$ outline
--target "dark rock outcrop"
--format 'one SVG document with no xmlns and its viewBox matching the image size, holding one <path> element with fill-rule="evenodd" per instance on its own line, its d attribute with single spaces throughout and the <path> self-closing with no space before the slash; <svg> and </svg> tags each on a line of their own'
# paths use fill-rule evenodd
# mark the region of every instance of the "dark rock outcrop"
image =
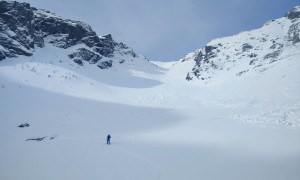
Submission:
<svg viewBox="0 0 300 180">
<path fill-rule="evenodd" d="M 286 17 L 290 19 L 293 19 L 300 18 L 300 6 L 297 6 L 294 8 L 286 14 Z"/>
<path fill-rule="evenodd" d="M 296 23 L 296 24 L 291 25 L 288 32 L 288 36 L 290 41 L 294 44 L 299 43 L 300 41 L 300 23 Z"/>
<path fill-rule="evenodd" d="M 83 48 L 79 48 L 78 50 L 77 48 L 77 51 L 71 54 L 69 54 L 70 59 L 74 59 L 74 62 L 81 60 L 87 61 L 88 62 L 92 64 L 94 64 L 100 60 L 101 58 L 101 56 L 100 55 L 93 52 L 87 49 Z M 81 64 L 82 66 L 82 63 Z"/>
<path fill-rule="evenodd" d="M 46 137 L 45 135 L 45 137 L 31 138 L 25 140 L 28 141 L 35 141 L 39 142 L 44 140 Z"/>
<path fill-rule="evenodd" d="M 101 69 L 107 69 L 111 67 L 112 67 L 112 62 L 114 61 L 110 60 L 108 61 L 104 61 L 102 62 L 97 66 Z"/>
<path fill-rule="evenodd" d="M 253 48 L 254 47 L 246 43 L 245 42 L 242 46 L 242 51 L 245 52 Z"/>
<path fill-rule="evenodd" d="M 217 69 L 218 68 L 213 61 L 210 61 L 211 58 L 217 57 L 218 47 L 212 46 L 205 46 L 196 56 L 194 59 L 195 63 L 195 65 L 192 70 L 192 73 L 195 77 L 200 78 L 201 76 L 201 72 L 205 71 L 205 69 L 209 68 L 213 68 Z M 185 78 L 188 80 L 192 80 L 191 76 L 189 74 L 189 77 Z M 202 79 L 205 79 L 203 76 Z"/>
<path fill-rule="evenodd" d="M 24 124 L 21 124 L 17 127 L 21 128 L 27 127 L 31 126 L 27 123 L 22 123 Z"/>
</svg>

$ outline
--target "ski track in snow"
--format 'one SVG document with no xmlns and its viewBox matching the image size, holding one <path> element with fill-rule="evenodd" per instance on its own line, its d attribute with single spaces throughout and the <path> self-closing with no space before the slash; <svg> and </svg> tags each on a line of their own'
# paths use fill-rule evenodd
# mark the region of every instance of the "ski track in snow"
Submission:
<svg viewBox="0 0 300 180">
<path fill-rule="evenodd" d="M 147 176 L 147 173 L 143 174 L 145 180 L 146 179 L 153 180 L 150 177 L 154 176 L 154 180 L 159 180 L 161 175 L 161 167 L 157 164 L 154 163 L 150 160 L 136 153 L 131 152 L 120 147 L 115 144 L 108 145 L 104 143 L 100 142 L 96 140 L 88 140 L 91 146 L 86 146 L 83 155 L 83 159 L 85 162 L 85 164 L 93 164 L 97 167 L 91 166 L 89 166 L 88 169 L 95 171 L 99 179 L 110 179 L 127 180 L 131 180 L 131 175 L 136 173 L 135 168 L 144 164 L 150 165 L 145 168 L 145 169 L 149 168 L 156 169 L 157 175 L 151 175 L 151 174 Z M 125 169 L 126 166 L 121 166 L 121 162 L 120 157 L 125 157 L 131 160 L 127 163 L 129 163 L 131 168 Z M 102 161 L 105 160 L 105 166 L 98 167 L 97 165 L 97 161 Z M 111 170 L 113 171 L 105 174 L 102 170 L 104 167 Z M 95 152 L 104 155 L 101 157 L 97 156 Z M 96 157 L 87 157 L 92 154 Z M 107 157 L 104 160 L 103 157 Z M 139 162 L 135 164 L 134 162 Z"/>
<path fill-rule="evenodd" d="M 145 158 L 145 157 L 142 156 L 137 154 L 124 149 L 122 149 L 119 147 L 113 147 L 111 148 L 117 149 L 122 152 L 126 154 L 141 160 L 144 161 L 144 162 L 149 164 L 156 168 L 158 172 L 156 177 L 155 180 L 159 180 L 161 175 L 162 170 L 161 170 L 162 168 L 157 164 L 156 164 L 150 160 Z"/>
</svg>

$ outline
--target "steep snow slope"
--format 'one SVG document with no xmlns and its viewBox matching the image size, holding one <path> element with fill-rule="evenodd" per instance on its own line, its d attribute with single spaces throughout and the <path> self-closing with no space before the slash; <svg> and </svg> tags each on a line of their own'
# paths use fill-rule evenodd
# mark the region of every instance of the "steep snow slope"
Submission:
<svg viewBox="0 0 300 180">
<path fill-rule="evenodd" d="M 81 66 L 65 58 L 66 51 L 49 45 L 41 49 L 37 49 L 34 55 L 30 57 L 16 58 L 11 58 L 10 61 L 5 61 L 1 62 L 1 70 L 0 74 L 12 80 L 28 85 L 54 92 L 64 94 L 69 96 L 73 96 L 104 101 L 115 102 L 129 104 L 137 104 L 140 99 L 130 99 L 133 97 L 129 97 L 125 94 L 135 91 L 134 90 L 142 94 L 143 89 L 154 87 L 163 84 L 156 78 L 162 76 L 163 69 L 151 64 L 147 61 L 131 61 L 128 57 L 128 63 L 120 64 L 105 70 L 101 70 L 96 66 L 88 64 L 84 66 Z M 149 105 L 149 102 L 141 102 L 141 105 Z M 127 60 L 125 56 L 121 57 Z"/>
</svg>

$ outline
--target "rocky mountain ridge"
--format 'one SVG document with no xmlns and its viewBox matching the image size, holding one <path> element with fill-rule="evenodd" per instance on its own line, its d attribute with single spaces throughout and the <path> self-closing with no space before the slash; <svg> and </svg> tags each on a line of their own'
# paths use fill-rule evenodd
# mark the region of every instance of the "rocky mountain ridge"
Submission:
<svg viewBox="0 0 300 180">
<path fill-rule="evenodd" d="M 250 71 L 256 71 L 258 74 L 263 72 L 269 68 L 276 62 L 291 56 L 300 52 L 299 48 L 300 42 L 300 6 L 297 6 L 283 17 L 278 19 L 269 21 L 262 27 L 258 29 L 241 33 L 233 36 L 216 39 L 208 43 L 205 47 L 188 54 L 177 62 L 174 66 L 178 68 L 185 66 L 190 66 L 185 78 L 189 81 L 198 79 L 207 82 L 221 71 L 232 71 L 237 76 L 241 76 Z M 287 51 L 293 48 L 293 51 L 287 52 Z"/>
<path fill-rule="evenodd" d="M 130 48 L 124 44 L 115 42 L 110 34 L 100 37 L 94 32 L 90 26 L 83 22 L 66 19 L 48 11 L 32 7 L 27 3 L 22 3 L 11 1 L 0 1 L 0 61 L 9 58 L 21 56 L 32 56 L 37 48 L 42 48 L 49 44 L 59 48 L 68 49 L 74 46 L 74 50 L 68 54 L 68 58 L 72 60 L 81 66 L 86 63 L 95 64 L 102 69 L 110 68 L 115 63 L 124 63 L 128 59 L 134 59 L 138 57 L 147 61 L 144 57 L 138 55 Z M 117 58 L 119 62 L 115 62 L 115 56 L 125 56 L 128 58 Z"/>
</svg>

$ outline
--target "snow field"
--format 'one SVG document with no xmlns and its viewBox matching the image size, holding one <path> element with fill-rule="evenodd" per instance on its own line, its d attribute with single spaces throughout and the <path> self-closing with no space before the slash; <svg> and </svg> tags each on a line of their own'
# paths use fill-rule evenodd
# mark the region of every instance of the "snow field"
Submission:
<svg viewBox="0 0 300 180">
<path fill-rule="evenodd" d="M 2 74 L 6 71 L 1 68 L 1 97 L 0 107 L 2 124 L 0 131 L 0 143 L 2 147 L 0 158 L 0 179 L 105 179 L 109 180 L 122 179 L 223 179 L 285 179 L 296 180 L 299 176 L 300 147 L 298 142 L 300 135 L 298 128 L 280 126 L 276 129 L 269 129 L 238 123 L 230 117 L 240 106 L 226 105 L 226 101 L 217 100 L 213 103 L 214 92 L 204 102 L 202 98 L 191 99 L 189 93 L 197 93 L 197 89 L 185 92 L 173 85 L 169 89 L 165 86 L 146 89 L 144 97 L 138 93 L 140 89 L 127 94 L 127 101 L 121 103 L 100 101 L 99 99 L 86 98 L 85 92 L 75 85 L 78 80 L 81 84 L 85 79 L 73 80 L 72 84 L 77 92 L 81 92 L 79 97 L 73 95 L 63 86 L 67 83 L 56 82 L 59 90 L 66 90 L 62 93 L 38 86 L 32 86 L 34 81 L 25 82 L 21 79 L 31 77 L 24 74 L 19 77 L 10 77 Z M 136 101 L 136 97 L 148 100 L 149 96 L 154 98 L 153 103 L 147 106 L 140 101 Z M 105 145 L 105 137 L 109 132 L 112 136 L 112 146 Z M 42 141 L 26 141 L 27 138 L 47 137 Z M 31 70 L 21 70 L 22 65 L 18 65 L 15 72 L 23 73 Z M 18 125 L 26 122 L 31 125 L 27 128 L 17 128 Z M 105 89 L 98 88 L 98 93 L 104 93 Z M 179 93 L 179 97 L 172 98 L 173 93 Z M 49 81 L 47 76 L 42 76 L 45 82 Z M 168 92 L 158 91 L 164 88 Z M 162 103 L 156 104 L 158 98 Z M 173 103 L 177 101 L 187 104 Z M 232 103 L 237 102 L 236 98 Z"/>
</svg>

